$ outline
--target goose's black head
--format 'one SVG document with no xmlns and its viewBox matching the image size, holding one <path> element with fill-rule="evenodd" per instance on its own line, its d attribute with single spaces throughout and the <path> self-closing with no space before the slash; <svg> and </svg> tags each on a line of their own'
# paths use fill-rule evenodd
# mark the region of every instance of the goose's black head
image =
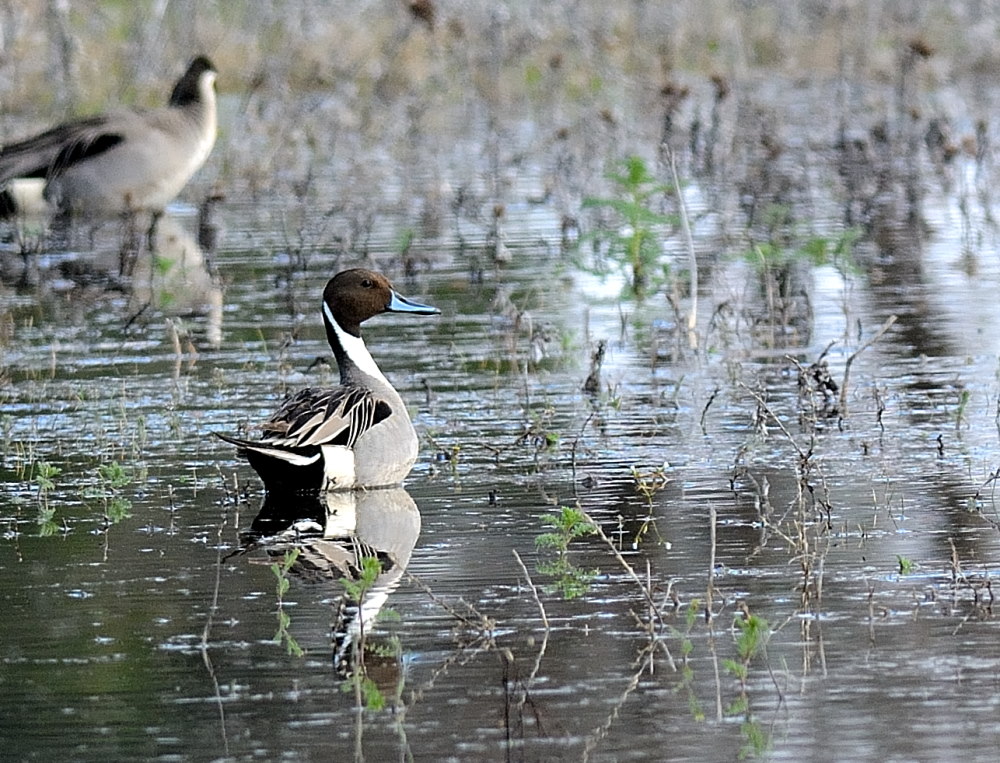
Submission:
<svg viewBox="0 0 1000 763">
<path fill-rule="evenodd" d="M 186 71 L 174 86 L 169 102 L 169 106 L 182 106 L 202 100 L 202 81 L 207 76 L 211 78 L 210 86 L 214 85 L 214 81 L 217 71 L 213 63 L 206 56 L 200 55 L 192 60 Z"/>
</svg>

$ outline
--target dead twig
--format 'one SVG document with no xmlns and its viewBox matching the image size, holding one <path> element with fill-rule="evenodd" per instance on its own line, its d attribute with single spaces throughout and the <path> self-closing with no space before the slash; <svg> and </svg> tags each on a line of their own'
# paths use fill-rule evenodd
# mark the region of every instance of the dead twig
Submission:
<svg viewBox="0 0 1000 763">
<path fill-rule="evenodd" d="M 868 339 L 865 343 L 849 356 L 845 364 L 843 381 L 841 385 L 839 403 L 839 409 L 840 419 L 843 420 L 847 418 L 847 399 L 849 380 L 851 368 L 854 361 L 859 355 L 878 341 L 898 319 L 896 315 L 890 315 L 877 332 Z"/>
<path fill-rule="evenodd" d="M 478 631 L 481 635 L 492 640 L 495 624 L 493 620 L 479 612 L 476 608 L 460 597 L 459 602 L 464 605 L 478 620 L 472 618 L 460 612 L 450 604 L 442 599 L 418 578 L 409 572 L 405 572 L 407 579 L 420 588 L 437 604 L 449 614 L 470 629 Z"/>
</svg>

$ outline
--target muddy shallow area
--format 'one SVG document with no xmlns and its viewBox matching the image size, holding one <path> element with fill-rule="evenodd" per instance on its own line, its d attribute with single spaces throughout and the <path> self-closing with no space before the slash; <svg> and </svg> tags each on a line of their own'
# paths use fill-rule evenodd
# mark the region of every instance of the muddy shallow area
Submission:
<svg viewBox="0 0 1000 763">
<path fill-rule="evenodd" d="M 606 47 L 606 86 L 581 89 L 570 60 L 509 79 L 519 49 L 512 33 L 461 71 L 454 25 L 437 19 L 426 104 L 394 94 L 424 22 L 379 18 L 409 46 L 383 72 L 365 113 L 352 89 L 282 91 L 279 69 L 255 91 L 220 81 L 227 118 L 212 160 L 160 222 L 152 245 L 117 221 L 87 223 L 55 243 L 46 220 L 7 224 L 0 259 L 1 528 L 0 742 L 9 758 L 564 760 L 592 759 L 989 760 L 997 758 L 998 651 L 991 582 L 1000 544 L 996 499 L 1000 406 L 993 127 L 981 117 L 995 97 L 975 76 L 943 84 L 911 37 L 899 33 L 886 82 L 750 75 L 727 82 L 685 72 L 647 92 Z M 290 390 L 337 380 L 319 317 L 319 295 L 330 274 L 358 263 L 382 269 L 404 293 L 442 308 L 441 317 L 381 316 L 364 326 L 371 353 L 410 406 L 422 453 L 404 488 L 320 500 L 264 495 L 254 472 L 210 432 L 252 430 Z M 633 293 L 636 270 L 619 253 L 640 226 L 659 246 L 643 295 Z M 514 111 L 478 77 L 535 90 L 530 108 Z M 652 180 L 631 186 L 608 176 L 636 155 Z M 466 97 L 442 96 L 441 81 L 465 87 Z M 463 23 L 497 21 L 477 6 Z"/>
</svg>

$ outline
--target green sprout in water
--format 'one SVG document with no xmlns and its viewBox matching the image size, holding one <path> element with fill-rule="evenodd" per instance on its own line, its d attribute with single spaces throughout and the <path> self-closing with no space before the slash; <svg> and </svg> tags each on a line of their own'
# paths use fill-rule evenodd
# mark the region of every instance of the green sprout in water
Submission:
<svg viewBox="0 0 1000 763">
<path fill-rule="evenodd" d="M 97 485 L 87 488 L 83 493 L 85 498 L 100 501 L 103 507 L 103 514 L 106 525 L 114 525 L 131 516 L 132 505 L 130 500 L 121 495 L 121 491 L 132 482 L 132 475 L 127 469 L 117 462 L 98 464 L 97 471 Z"/>
<path fill-rule="evenodd" d="M 382 570 L 381 564 L 377 557 L 367 556 L 361 560 L 361 565 L 356 579 L 342 578 L 340 581 L 348 598 L 354 603 L 360 606 L 363 597 L 374 585 Z"/>
<path fill-rule="evenodd" d="M 739 684 L 739 695 L 727 708 L 727 715 L 744 715 L 744 720 L 740 728 L 745 741 L 738 757 L 743 760 L 748 757 L 763 758 L 770 747 L 770 737 L 753 716 L 750 709 L 749 686 L 750 662 L 759 654 L 765 651 L 770 635 L 770 626 L 765 618 L 753 614 L 744 605 L 742 613 L 734 619 L 735 643 L 737 658 L 722 661 L 726 671 L 735 677 Z"/>
<path fill-rule="evenodd" d="M 685 614 L 685 632 L 676 634 L 681 638 L 681 653 L 682 661 L 679 672 L 680 678 L 677 689 L 686 691 L 689 710 L 695 720 L 700 722 L 705 720 L 705 714 L 694 688 L 694 671 L 690 659 L 695 647 L 690 636 L 702 609 L 700 600 L 694 599 L 690 603 Z"/>
<path fill-rule="evenodd" d="M 612 211 L 617 218 L 618 228 L 612 231 L 598 231 L 587 237 L 594 241 L 596 249 L 603 245 L 606 259 L 616 267 L 630 275 L 631 294 L 639 299 L 656 290 L 668 280 L 669 266 L 662 262 L 661 229 L 678 225 L 676 216 L 661 213 L 654 209 L 654 201 L 672 190 L 672 186 L 660 183 L 649 171 L 641 157 L 629 156 L 621 162 L 620 170 L 611 172 L 606 177 L 616 185 L 616 196 L 609 198 L 586 197 L 583 202 L 583 208 L 602 208 Z M 602 263 L 594 267 L 584 268 L 602 275 L 606 274 L 608 267 Z"/>
<path fill-rule="evenodd" d="M 956 430 L 960 429 L 965 416 L 966 409 L 970 399 L 971 395 L 968 389 L 962 389 L 959 394 L 959 399 L 956 416 Z"/>
<path fill-rule="evenodd" d="M 54 478 L 61 473 L 61 469 L 50 464 L 44 461 L 38 461 L 35 465 L 34 479 L 38 492 L 38 496 L 41 501 L 46 502 L 48 492 L 55 488 Z"/>
<path fill-rule="evenodd" d="M 43 461 L 39 461 L 34 464 L 33 481 L 36 487 L 38 500 L 38 513 L 36 520 L 39 527 L 39 535 L 44 536 L 50 536 L 56 533 L 59 528 L 59 524 L 55 519 L 55 508 L 50 506 L 48 500 L 48 493 L 55 488 L 55 477 L 61 473 L 61 469 Z"/>
<path fill-rule="evenodd" d="M 355 651 L 354 667 L 348 677 L 341 686 L 342 691 L 354 691 L 359 707 L 375 711 L 383 709 L 386 703 L 385 697 L 375 682 L 366 673 L 364 662 L 366 647 L 366 636 L 359 610 L 358 619 L 361 629 L 353 647 Z M 346 597 L 360 609 L 363 598 L 374 586 L 383 569 L 380 560 L 374 556 L 365 556 L 362 560 L 355 579 L 344 578 L 340 581 L 344 588 Z"/>
<path fill-rule="evenodd" d="M 897 560 L 899 572 L 900 575 L 905 575 L 912 574 L 916 568 L 916 563 L 910 559 L 901 555 L 897 555 Z"/>
<path fill-rule="evenodd" d="M 543 533 L 535 538 L 537 547 L 555 549 L 557 558 L 538 564 L 538 571 L 556 579 L 549 590 L 560 593 L 565 599 L 572 599 L 584 594 L 599 570 L 584 570 L 573 564 L 569 559 L 568 548 L 571 541 L 575 538 L 595 533 L 594 526 L 580 509 L 563 506 L 558 514 L 547 514 L 542 517 L 543 523 L 553 528 L 552 532 Z"/>
<path fill-rule="evenodd" d="M 277 602 L 277 612 L 278 628 L 272 641 L 276 644 L 284 643 L 288 654 L 300 657 L 304 655 L 304 651 L 298 644 L 288 630 L 291 618 L 284 609 L 284 597 L 290 586 L 289 571 L 296 561 L 300 553 L 300 549 L 295 548 L 285 552 L 281 563 L 271 563 L 271 569 L 277 580 L 276 584 Z"/>
</svg>

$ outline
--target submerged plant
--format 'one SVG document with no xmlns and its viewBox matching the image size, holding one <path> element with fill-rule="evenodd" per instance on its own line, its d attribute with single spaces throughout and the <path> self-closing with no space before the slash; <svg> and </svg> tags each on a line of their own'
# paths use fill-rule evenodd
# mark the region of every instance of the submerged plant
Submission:
<svg viewBox="0 0 1000 763">
<path fill-rule="evenodd" d="M 660 287 L 669 278 L 669 266 L 662 261 L 661 228 L 677 226 L 676 216 L 655 211 L 653 201 L 671 191 L 671 186 L 661 183 L 649 172 L 644 161 L 639 156 L 629 156 L 620 163 L 620 168 L 605 176 L 615 184 L 615 196 L 608 198 L 586 197 L 582 207 L 610 210 L 617 219 L 618 227 L 614 230 L 599 230 L 586 237 L 593 241 L 595 252 L 603 248 L 603 256 L 612 266 L 629 274 L 631 294 L 639 299 Z M 604 276 L 609 268 L 605 262 L 599 263 L 586 269 Z"/>
<path fill-rule="evenodd" d="M 745 254 L 745 258 L 757 271 L 768 271 L 780 275 L 795 264 L 799 262 L 815 266 L 831 266 L 844 277 L 858 270 L 853 254 L 854 246 L 861 234 L 857 228 L 849 228 L 831 236 L 815 235 L 795 240 L 790 243 L 781 241 L 776 237 L 768 241 L 755 244 L 750 251 Z"/>
<path fill-rule="evenodd" d="M 39 535 L 45 537 L 53 535 L 59 530 L 60 526 L 55 517 L 55 508 L 50 506 L 45 506 L 39 505 L 36 518 L 36 522 L 39 528 Z"/>
<path fill-rule="evenodd" d="M 968 389 L 962 389 L 959 394 L 959 398 L 956 415 L 956 422 L 955 426 L 956 430 L 960 429 L 962 424 L 965 419 L 965 414 L 971 395 Z"/>
<path fill-rule="evenodd" d="M 641 495 L 648 505 L 652 505 L 653 499 L 656 494 L 667 486 L 671 480 L 666 474 L 665 469 L 669 466 L 666 463 L 662 466 L 656 467 L 647 472 L 642 472 L 637 466 L 632 466 L 631 471 L 632 478 L 635 482 L 637 492 Z"/>
<path fill-rule="evenodd" d="M 341 691 L 346 693 L 354 690 L 359 707 L 373 711 L 384 709 L 386 702 L 385 697 L 375 681 L 369 677 L 361 670 L 354 670 L 348 679 L 341 684 Z"/>
<path fill-rule="evenodd" d="M 585 570 L 572 563 L 569 559 L 568 549 L 571 541 L 575 538 L 594 533 L 595 527 L 584 512 L 576 508 L 563 506 L 558 514 L 547 514 L 542 517 L 543 523 L 553 528 L 552 532 L 543 533 L 535 538 L 537 547 L 555 549 L 556 559 L 542 562 L 537 566 L 540 573 L 556 578 L 549 590 L 560 593 L 565 599 L 576 598 L 585 593 L 599 570 Z"/>
<path fill-rule="evenodd" d="M 859 228 L 848 228 L 831 235 L 814 235 L 804 236 L 794 231 L 783 230 L 779 232 L 775 225 L 766 240 L 754 243 L 742 256 L 756 273 L 766 293 L 769 307 L 774 308 L 777 302 L 791 298 L 796 291 L 796 268 L 802 266 L 822 267 L 827 266 L 833 267 L 845 282 L 851 274 L 860 271 L 854 257 L 854 246 L 862 234 Z M 783 218 L 788 212 L 783 206 L 774 205 L 769 216 Z"/>
</svg>

